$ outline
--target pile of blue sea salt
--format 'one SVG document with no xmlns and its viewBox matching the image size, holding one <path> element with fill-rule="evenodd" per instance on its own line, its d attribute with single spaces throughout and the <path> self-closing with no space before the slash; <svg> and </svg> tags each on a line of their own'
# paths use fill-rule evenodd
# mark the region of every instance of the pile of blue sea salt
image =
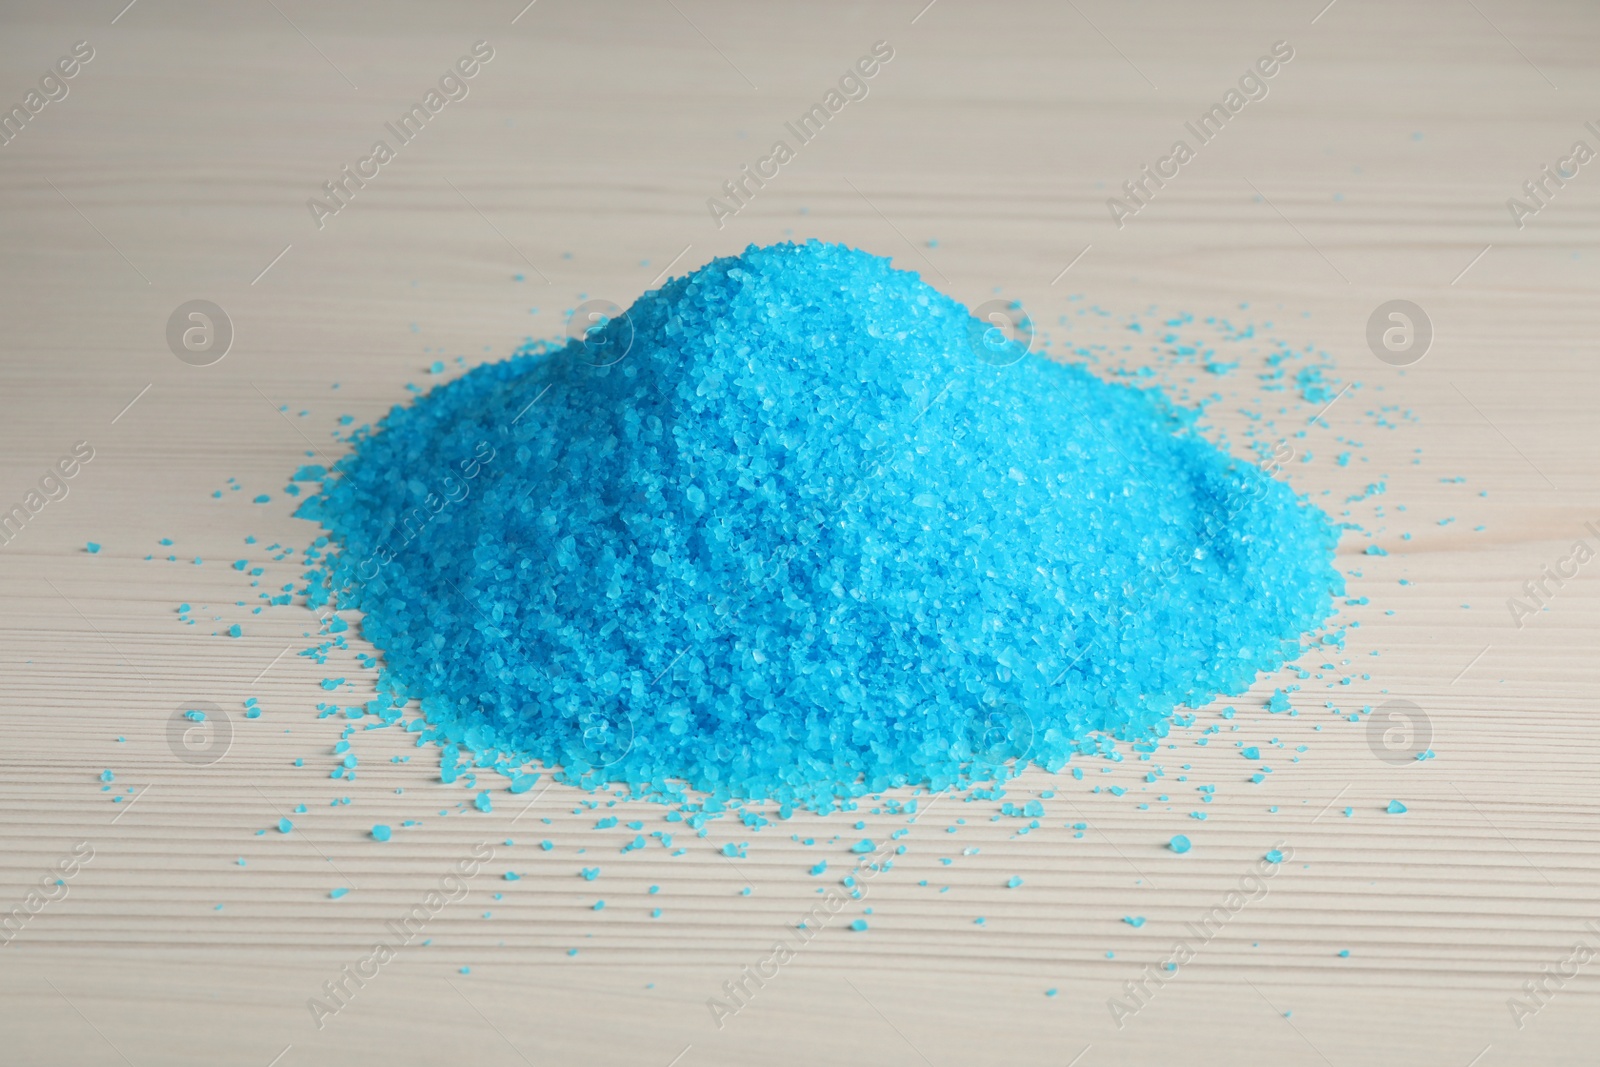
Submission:
<svg viewBox="0 0 1600 1067">
<path fill-rule="evenodd" d="M 942 788 L 1005 778 L 1031 763 L 1053 770 L 1113 739 L 1163 737 L 1175 710 L 1236 692 L 1301 653 L 1301 638 L 1331 615 L 1343 581 L 1331 565 L 1337 533 L 1325 516 L 1255 464 L 1230 457 L 1194 432 L 1192 414 L 1151 391 L 1114 383 L 1018 348 L 913 274 L 860 250 L 814 242 L 747 249 L 668 283 L 566 345 L 532 344 L 392 410 L 300 509 L 327 529 L 332 544 L 310 581 L 311 602 L 361 610 L 361 633 L 384 653 L 387 686 L 420 703 L 431 737 L 485 765 L 544 765 L 581 784 L 625 783 L 641 794 L 702 793 L 816 807 L 905 784 Z"/>
</svg>

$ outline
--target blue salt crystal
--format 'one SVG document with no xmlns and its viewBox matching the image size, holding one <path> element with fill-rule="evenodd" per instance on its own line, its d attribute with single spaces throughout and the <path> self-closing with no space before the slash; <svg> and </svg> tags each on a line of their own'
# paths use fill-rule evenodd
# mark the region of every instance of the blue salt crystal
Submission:
<svg viewBox="0 0 1600 1067">
<path fill-rule="evenodd" d="M 363 615 L 361 630 L 441 735 L 478 752 L 516 753 L 580 784 L 628 783 L 647 793 L 674 782 L 712 794 L 823 808 L 896 785 L 1003 780 L 1030 762 L 1057 771 L 1095 734 L 1145 741 L 1165 735 L 1173 709 L 1236 693 L 1300 653 L 1301 636 L 1327 619 L 1344 582 L 1331 564 L 1338 531 L 1323 514 L 1253 462 L 1234 459 L 1194 432 L 1195 414 L 1163 397 L 1014 346 L 997 353 L 967 309 L 881 257 L 815 241 L 750 249 L 673 280 L 568 344 L 528 343 L 509 360 L 476 367 L 350 436 L 354 451 L 296 512 L 325 526 L 333 542 L 308 575 L 308 587 Z"/>
</svg>

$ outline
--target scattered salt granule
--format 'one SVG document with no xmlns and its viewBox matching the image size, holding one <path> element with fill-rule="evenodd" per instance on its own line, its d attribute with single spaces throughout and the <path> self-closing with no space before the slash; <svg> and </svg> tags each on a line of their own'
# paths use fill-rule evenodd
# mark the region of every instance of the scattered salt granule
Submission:
<svg viewBox="0 0 1600 1067">
<path fill-rule="evenodd" d="M 362 635 L 384 651 L 389 691 L 420 699 L 429 739 L 496 761 L 537 761 L 584 785 L 623 782 L 648 795 L 682 790 L 827 808 L 846 798 L 904 785 L 944 786 L 1005 778 L 1030 761 L 1053 770 L 1095 747 L 1094 733 L 1139 741 L 1165 735 L 1176 707 L 1198 707 L 1301 654 L 1301 636 L 1324 622 L 1344 584 L 1331 564 L 1337 529 L 1259 465 L 1234 459 L 1193 431 L 1196 415 L 1153 390 L 1107 381 L 1003 339 L 959 304 L 878 256 L 816 241 L 750 249 L 673 280 L 566 345 L 528 344 L 511 359 L 472 369 L 350 436 L 354 451 L 297 512 L 326 526 L 332 543 L 308 576 L 308 601 L 363 610 Z"/>
</svg>

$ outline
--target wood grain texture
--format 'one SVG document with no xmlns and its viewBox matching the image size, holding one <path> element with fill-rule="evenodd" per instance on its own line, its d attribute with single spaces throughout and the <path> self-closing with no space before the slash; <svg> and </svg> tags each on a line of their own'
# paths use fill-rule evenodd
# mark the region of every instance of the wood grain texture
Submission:
<svg viewBox="0 0 1600 1067">
<path fill-rule="evenodd" d="M 1597 962 L 1547 992 L 1519 1029 L 1507 1002 L 1600 925 L 1594 575 L 1585 568 L 1519 629 L 1504 605 L 1600 518 L 1593 449 L 1599 179 L 1584 168 L 1519 230 L 1505 201 L 1591 133 L 1600 17 L 1579 3 L 1276 4 L 738 5 L 702 0 L 588 6 L 560 3 L 206 5 L 144 0 L 133 5 L 8 5 L 0 19 L 0 103 L 15 100 L 80 39 L 96 55 L 0 154 L 0 504 L 10 506 L 80 440 L 96 457 L 0 554 L 0 912 L 82 841 L 94 858 L 0 950 L 0 1061 L 21 1064 L 763 1063 L 1592 1064 Z M 905 818 L 805 816 L 755 835 L 727 822 L 627 856 L 567 788 L 477 814 L 437 778 L 437 755 L 388 730 L 361 737 L 358 781 L 328 779 L 339 722 L 314 716 L 323 676 L 371 677 L 346 656 L 323 669 L 298 653 L 317 620 L 301 608 L 251 614 L 233 559 L 309 538 L 280 489 L 308 451 L 336 455 L 335 418 L 377 419 L 436 358 L 494 359 L 528 335 L 553 336 L 580 294 L 630 302 L 682 251 L 675 270 L 789 234 L 847 241 L 888 255 L 969 304 L 1001 290 L 1024 301 L 1055 342 L 1121 344 L 1128 315 L 1185 311 L 1262 324 L 1262 335 L 1328 350 L 1356 389 L 1308 433 L 1296 488 L 1337 502 L 1384 474 L 1388 494 L 1351 509 L 1393 552 L 1359 560 L 1359 538 L 1340 549 L 1361 607 L 1334 689 L 1308 680 L 1297 718 L 1260 713 L 1266 678 L 1216 745 L 1161 750 L 1167 778 L 1147 785 L 1134 761 L 1081 782 L 1029 774 L 1011 796 L 1058 790 L 1041 829 L 1022 839 L 986 805 L 941 798 L 905 839 L 909 851 L 870 884 L 871 931 L 852 935 L 843 912 L 719 1029 L 706 1006 L 816 904 L 815 860 L 849 861 L 837 837 L 888 836 Z M 896 49 L 869 89 L 721 230 L 704 205 L 879 39 Z M 478 39 L 495 58 L 321 230 L 305 204 Z M 1281 39 L 1295 59 L 1121 229 L 1105 202 Z M 318 1030 L 306 1004 L 482 841 L 496 851 L 472 885 Z M 1293 859 L 1119 1029 L 1106 1007 L 1282 840 Z M 1399 768 L 1374 758 L 1363 729 L 1327 712 L 1397 697 L 1426 710 L 1437 759 Z M 1371 309 L 1393 297 L 1418 301 L 1438 330 L 1428 357 L 1402 374 L 1376 361 L 1363 339 Z M 166 350 L 167 316 L 194 297 L 223 305 L 238 334 L 220 364 L 190 368 Z M 214 766 L 185 765 L 167 744 L 170 715 L 196 699 L 230 711 L 234 740 Z M 1249 785 L 1232 740 L 1268 746 L 1275 774 Z M 1204 823 L 1187 819 L 1197 782 L 1218 784 Z M 1391 430 L 1371 424 L 1379 403 L 1414 414 Z M 1333 465 L 1339 435 L 1363 442 L 1349 469 Z M 303 802 L 293 834 L 257 833 Z M 365 830 L 419 819 L 384 846 Z M 1161 848 L 1179 830 L 1197 842 L 1181 859 Z"/>
</svg>

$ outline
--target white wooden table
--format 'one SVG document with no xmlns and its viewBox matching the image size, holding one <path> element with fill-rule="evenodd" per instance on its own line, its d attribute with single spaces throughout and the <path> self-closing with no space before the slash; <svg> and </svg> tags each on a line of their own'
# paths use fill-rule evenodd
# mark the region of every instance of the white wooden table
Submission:
<svg viewBox="0 0 1600 1067">
<path fill-rule="evenodd" d="M 94 51 L 0 150 L 0 506 L 16 504 L 81 440 L 94 454 L 0 551 L 0 914 L 74 852 L 93 852 L 0 946 L 0 1059 L 9 1064 L 810 1063 L 1345 1064 L 1594 1063 L 1596 961 L 1529 1000 L 1522 985 L 1600 941 L 1594 574 L 1586 565 L 1519 629 L 1505 605 L 1600 520 L 1593 445 L 1597 182 L 1585 166 L 1518 227 L 1505 201 L 1594 132 L 1600 19 L 1576 3 L 1277 4 L 743 5 L 687 0 L 615 5 L 201 3 L 9 4 L 0 20 L 0 103 L 18 103 L 79 41 Z M 1131 764 L 1081 782 L 1030 773 L 1010 795 L 1058 789 L 1043 828 L 1018 841 L 986 804 L 941 801 L 907 838 L 908 853 L 870 885 L 871 930 L 824 929 L 719 1028 L 706 1005 L 814 905 L 816 859 L 848 865 L 843 843 L 804 849 L 788 837 L 857 835 L 848 819 L 804 817 L 756 835 L 728 823 L 628 856 L 569 788 L 481 815 L 395 730 L 362 736 L 356 782 L 328 779 L 339 721 L 315 717 L 325 675 L 371 679 L 345 655 L 326 671 L 297 652 L 317 620 L 299 608 L 248 616 L 240 556 L 270 565 L 264 583 L 299 578 L 261 548 L 308 541 L 280 489 L 309 449 L 337 456 L 336 417 L 376 420 L 437 360 L 501 358 L 525 336 L 554 336 L 581 295 L 629 302 L 659 275 L 792 234 L 878 250 L 971 304 L 1001 288 L 1048 326 L 1092 303 L 1112 316 L 1075 318 L 1080 338 L 1151 310 L 1272 322 L 1270 336 L 1327 350 L 1361 390 L 1332 408 L 1290 476 L 1301 491 L 1346 493 L 1387 474 L 1383 532 L 1388 559 L 1341 549 L 1360 607 L 1345 659 L 1372 676 L 1336 693 L 1340 706 L 1409 699 L 1427 714 L 1437 758 L 1408 767 L 1376 759 L 1363 728 L 1327 715 L 1311 682 L 1299 718 L 1268 717 L 1247 697 L 1233 739 L 1287 744 L 1267 782 L 1250 786 L 1230 745 L 1178 746 L 1192 782 L 1218 783 L 1205 823 L 1180 820 L 1191 795 L 1156 804 Z M 706 205 L 881 40 L 894 50 L 866 87 L 719 229 Z M 1281 40 L 1295 55 L 1119 229 L 1105 204 Z M 308 1006 L 481 841 L 495 851 L 468 889 L 318 1027 Z M 1119 1029 L 1107 1007 L 1281 840 L 1293 858 Z M 308 205 L 481 40 L 494 55 L 320 227 Z M 1430 353 L 1403 374 L 1373 357 L 1363 336 L 1373 308 L 1400 297 L 1422 305 L 1437 331 Z M 202 368 L 175 359 L 164 334 L 173 309 L 198 298 L 220 305 L 235 331 L 227 357 Z M 169 743 L 170 716 L 189 700 L 228 711 L 233 741 L 215 764 L 179 761 Z M 1382 401 L 1415 414 L 1388 431 L 1364 415 Z M 1349 470 L 1332 464 L 1338 434 L 1365 442 Z M 212 636 L 213 616 L 247 620 L 241 639 Z M 1197 841 L 1181 859 L 1161 846 L 1178 829 Z M 420 820 L 379 846 L 366 829 Z M 859 814 L 882 837 L 906 820 Z M 747 859 L 719 855 L 727 840 L 750 840 Z"/>
</svg>

